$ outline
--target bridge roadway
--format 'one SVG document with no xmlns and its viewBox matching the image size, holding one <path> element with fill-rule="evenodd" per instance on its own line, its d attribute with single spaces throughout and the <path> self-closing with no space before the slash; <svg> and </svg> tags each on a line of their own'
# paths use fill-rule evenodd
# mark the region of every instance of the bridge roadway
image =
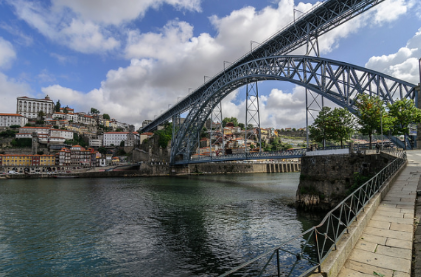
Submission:
<svg viewBox="0 0 421 277">
<path fill-rule="evenodd" d="M 400 277 L 421 276 L 418 270 L 415 275 L 411 275 L 411 266 L 414 266 L 416 271 L 421 267 L 421 262 L 413 264 L 411 264 L 412 259 L 414 235 L 414 225 L 421 220 L 415 218 L 415 206 L 417 194 L 417 187 L 420 181 L 421 173 L 421 150 L 407 151 L 408 160 L 408 164 L 398 176 L 393 183 L 389 191 L 382 200 L 364 229 L 361 236 L 358 238 L 354 247 L 350 252 L 345 262 L 338 275 L 332 273 L 327 276 L 350 277 L 366 277 L 371 276 Z M 418 242 L 417 249 L 421 248 L 421 242 Z M 416 253 L 414 254 L 420 256 L 420 254 Z"/>
</svg>

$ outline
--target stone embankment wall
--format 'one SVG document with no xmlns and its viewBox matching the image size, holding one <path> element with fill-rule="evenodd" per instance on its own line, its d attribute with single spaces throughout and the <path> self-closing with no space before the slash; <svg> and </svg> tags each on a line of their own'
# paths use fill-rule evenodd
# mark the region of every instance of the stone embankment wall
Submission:
<svg viewBox="0 0 421 277">
<path fill-rule="evenodd" d="M 302 157 L 302 166 L 300 180 L 296 195 L 296 207 L 306 210 L 322 210 L 327 211 L 332 209 L 356 188 L 378 172 L 390 162 L 396 158 L 382 153 L 380 154 L 366 155 L 360 154 L 334 155 Z"/>
<path fill-rule="evenodd" d="M 300 162 L 291 162 L 289 163 L 217 163 L 195 164 L 191 164 L 188 166 L 189 170 L 189 174 L 201 173 L 206 174 L 216 174 L 239 173 L 272 173 L 291 172 L 295 172 L 300 171 L 301 166 Z"/>
</svg>

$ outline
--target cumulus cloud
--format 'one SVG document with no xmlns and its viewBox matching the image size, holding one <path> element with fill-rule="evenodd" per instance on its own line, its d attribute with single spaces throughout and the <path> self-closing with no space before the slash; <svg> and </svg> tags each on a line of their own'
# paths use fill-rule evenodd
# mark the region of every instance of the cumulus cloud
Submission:
<svg viewBox="0 0 421 277">
<path fill-rule="evenodd" d="M 45 36 L 54 42 L 68 47 L 76 51 L 84 53 L 101 53 L 113 50 L 120 46 L 120 42 L 112 36 L 107 29 L 92 22 L 81 20 L 72 16 L 72 14 L 65 10 L 44 7 L 40 4 L 35 2 L 29 2 L 22 0 L 8 2 L 14 6 L 18 17 L 26 22 Z"/>
<path fill-rule="evenodd" d="M 16 53 L 12 44 L 1 37 L 0 38 L 0 68 L 8 67 L 11 63 L 11 61 L 15 59 L 16 57 Z"/>
<path fill-rule="evenodd" d="M 32 97 L 30 88 L 27 84 L 21 83 L 9 78 L 4 74 L 0 72 L 0 111 L 3 113 L 16 113 L 16 98 L 21 96 L 25 96 Z M 0 52 L 1 54 L 1 49 Z"/>
<path fill-rule="evenodd" d="M 412 39 L 408 41 L 405 47 L 400 48 L 397 52 L 389 55 L 375 56 L 369 59 L 365 66 L 368 68 L 378 71 L 409 82 L 415 84 L 420 83 L 419 76 L 419 64 L 418 60 L 421 55 L 421 27 Z"/>
<path fill-rule="evenodd" d="M 78 14 L 86 21 L 92 21 L 100 23 L 118 25 L 144 16 L 147 10 L 151 8 L 156 9 L 165 4 L 171 5 L 178 9 L 201 12 L 200 4 L 200 0 L 148 0 L 126 1 L 104 0 L 53 0 L 54 6 L 61 8 L 66 7 Z"/>
</svg>

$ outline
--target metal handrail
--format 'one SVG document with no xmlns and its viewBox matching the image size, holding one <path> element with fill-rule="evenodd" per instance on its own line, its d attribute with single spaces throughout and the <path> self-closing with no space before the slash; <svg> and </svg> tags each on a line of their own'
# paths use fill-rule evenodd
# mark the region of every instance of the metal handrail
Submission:
<svg viewBox="0 0 421 277">
<path fill-rule="evenodd" d="M 336 248 L 336 244 L 343 234 L 347 232 L 349 227 L 353 221 L 357 220 L 357 216 L 363 211 L 366 204 L 400 168 L 404 165 L 407 158 L 405 151 L 393 151 L 393 155 L 398 157 L 385 167 L 373 177 L 354 191 L 348 196 L 326 215 L 319 225 L 315 226 L 285 242 L 267 251 L 253 259 L 219 276 L 224 277 L 245 269 L 252 264 L 258 263 L 261 268 L 258 272 L 257 276 L 264 276 L 265 273 L 271 276 L 281 276 L 281 270 L 284 276 L 308 276 L 317 269 L 321 273 L 321 264 L 332 250 Z M 300 251 L 289 249 L 292 243 L 301 243 Z M 288 260 L 286 265 L 281 265 L 281 259 Z"/>
</svg>

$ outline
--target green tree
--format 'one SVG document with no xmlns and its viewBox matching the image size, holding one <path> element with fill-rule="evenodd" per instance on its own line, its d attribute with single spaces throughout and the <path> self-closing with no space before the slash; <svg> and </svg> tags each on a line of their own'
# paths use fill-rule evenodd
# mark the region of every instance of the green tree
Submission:
<svg viewBox="0 0 421 277">
<path fill-rule="evenodd" d="M 9 128 L 14 129 L 20 128 L 22 126 L 18 125 L 12 125 L 10 126 L 9 127 Z"/>
<path fill-rule="evenodd" d="M 109 114 L 103 114 L 103 119 L 110 120 L 110 118 Z"/>
<path fill-rule="evenodd" d="M 329 107 L 323 107 L 314 121 L 314 123 L 310 126 L 309 127 L 309 137 L 313 140 L 317 142 L 321 142 L 326 141 L 330 138 L 329 134 L 331 131 L 332 120 L 331 115 L 331 108 Z"/>
<path fill-rule="evenodd" d="M 66 107 L 63 109 L 63 113 L 67 114 L 68 112 L 68 107 Z"/>
<path fill-rule="evenodd" d="M 55 112 L 60 112 L 61 105 L 60 100 L 57 100 L 57 101 L 54 108 Z"/>
<path fill-rule="evenodd" d="M 238 123 L 238 127 L 240 127 L 243 131 L 245 128 L 245 124 L 243 123 Z"/>
<path fill-rule="evenodd" d="M 379 97 L 375 96 L 370 97 L 369 95 L 365 94 L 359 96 L 357 100 L 356 105 L 358 112 L 359 117 L 357 121 L 359 125 L 359 131 L 364 135 L 368 135 L 369 137 L 370 149 L 372 145 L 372 136 L 376 130 L 379 134 L 382 129 L 384 132 L 388 132 L 393 125 L 395 120 L 393 117 L 389 116 L 385 109 L 383 101 Z"/>
<path fill-rule="evenodd" d="M 247 127 L 248 130 L 253 129 L 254 129 L 254 128 L 253 124 L 248 124 Z"/>
<path fill-rule="evenodd" d="M 98 152 L 102 154 L 106 154 L 107 153 L 107 149 L 106 148 L 101 146 L 101 147 L 98 148 Z"/>
<path fill-rule="evenodd" d="M 100 114 L 100 111 L 95 108 L 91 107 L 90 113 L 94 115 L 96 115 Z"/>
<path fill-rule="evenodd" d="M 125 145 L 125 141 L 122 140 L 120 143 L 120 147 L 124 147 Z"/>
<path fill-rule="evenodd" d="M 341 143 L 341 147 L 343 147 L 343 142 L 352 135 L 356 126 L 356 120 L 354 115 L 344 108 L 335 108 L 331 113 L 331 117 L 333 120 L 333 130 L 328 130 L 333 132 L 331 135 L 331 139 Z"/>
<path fill-rule="evenodd" d="M 172 138 L 172 123 L 166 123 L 164 127 L 164 129 L 155 131 L 154 134 L 158 135 L 159 136 L 158 143 L 162 148 L 166 148 L 168 144 L 168 143 Z"/>
<path fill-rule="evenodd" d="M 403 135 L 406 137 L 409 133 L 409 124 L 414 123 L 421 123 L 421 110 L 417 108 L 412 100 L 408 99 L 403 99 L 395 101 L 393 104 L 388 104 L 389 115 L 395 119 L 395 123 L 392 129 L 392 135 Z"/>
<path fill-rule="evenodd" d="M 223 119 L 222 122 L 223 127 L 225 127 L 227 123 L 231 122 L 231 124 L 232 122 L 234 126 L 238 126 L 238 122 L 237 118 L 233 117 L 227 118 L 229 117 L 227 117 Z"/>
</svg>

